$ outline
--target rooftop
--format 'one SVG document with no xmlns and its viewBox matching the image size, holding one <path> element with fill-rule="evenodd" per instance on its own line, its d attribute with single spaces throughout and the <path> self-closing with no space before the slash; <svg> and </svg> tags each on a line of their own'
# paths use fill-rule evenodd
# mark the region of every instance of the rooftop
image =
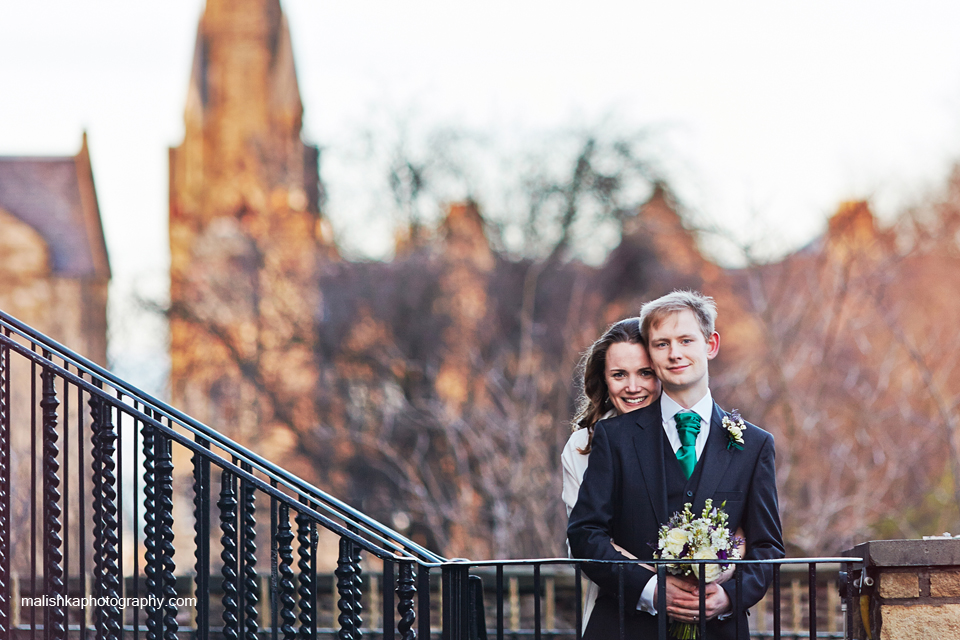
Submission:
<svg viewBox="0 0 960 640">
<path fill-rule="evenodd" d="M 45 240 L 50 250 L 51 269 L 55 274 L 70 277 L 110 277 L 109 265 L 86 142 L 86 134 L 80 151 L 76 156 L 56 157 L 0 157 L 0 208 L 34 228 Z"/>
</svg>

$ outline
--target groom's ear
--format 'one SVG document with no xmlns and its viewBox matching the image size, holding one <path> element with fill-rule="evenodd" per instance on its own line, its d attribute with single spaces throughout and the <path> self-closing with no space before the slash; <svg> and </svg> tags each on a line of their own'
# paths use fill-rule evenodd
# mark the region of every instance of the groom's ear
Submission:
<svg viewBox="0 0 960 640">
<path fill-rule="evenodd" d="M 720 345 L 720 337 L 718 332 L 714 331 L 707 341 L 707 356 L 708 360 L 716 357 L 719 351 Z"/>
</svg>

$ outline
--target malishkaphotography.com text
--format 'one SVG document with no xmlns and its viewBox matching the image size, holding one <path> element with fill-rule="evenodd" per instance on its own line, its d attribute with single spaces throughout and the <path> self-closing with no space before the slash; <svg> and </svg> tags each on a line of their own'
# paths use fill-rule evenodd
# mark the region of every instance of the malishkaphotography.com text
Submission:
<svg viewBox="0 0 960 640">
<path fill-rule="evenodd" d="M 45 595 L 36 597 L 21 597 L 21 607 L 68 607 L 85 608 L 92 607 L 145 608 L 150 607 L 161 608 L 170 604 L 176 607 L 195 607 L 197 598 L 184 597 L 167 599 L 153 596 L 141 597 L 97 597 L 93 596 L 77 597 L 71 597 L 60 595 L 52 596 Z"/>
</svg>

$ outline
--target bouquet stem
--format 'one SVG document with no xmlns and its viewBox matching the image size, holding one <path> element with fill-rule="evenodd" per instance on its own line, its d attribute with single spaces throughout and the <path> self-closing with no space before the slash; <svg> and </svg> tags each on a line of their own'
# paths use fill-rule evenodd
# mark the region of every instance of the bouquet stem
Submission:
<svg viewBox="0 0 960 640">
<path fill-rule="evenodd" d="M 687 623 L 674 621 L 670 623 L 670 636 L 678 640 L 695 640 L 699 637 L 697 625 L 693 623 Z"/>
</svg>

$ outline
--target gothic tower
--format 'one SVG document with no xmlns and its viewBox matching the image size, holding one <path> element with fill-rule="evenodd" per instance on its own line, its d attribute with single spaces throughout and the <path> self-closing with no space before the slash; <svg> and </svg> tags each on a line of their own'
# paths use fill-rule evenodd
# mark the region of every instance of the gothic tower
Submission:
<svg viewBox="0 0 960 640">
<path fill-rule="evenodd" d="M 292 446 L 291 431 L 313 423 L 312 393 L 317 377 L 314 354 L 314 319 L 319 308 L 318 264 L 337 258 L 319 210 L 321 190 L 318 174 L 319 148 L 301 141 L 302 109 L 287 21 L 277 0 L 208 0 L 199 26 L 185 112 L 185 135 L 181 146 L 170 149 L 170 281 L 171 394 L 173 404 L 243 444 L 255 444 L 265 455 L 281 454 Z"/>
</svg>

